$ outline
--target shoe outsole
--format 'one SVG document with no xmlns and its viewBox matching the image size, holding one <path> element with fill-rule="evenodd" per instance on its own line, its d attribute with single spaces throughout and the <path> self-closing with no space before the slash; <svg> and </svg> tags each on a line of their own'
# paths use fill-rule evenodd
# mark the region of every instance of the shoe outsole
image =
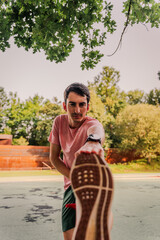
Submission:
<svg viewBox="0 0 160 240">
<path fill-rule="evenodd" d="M 71 181 L 72 187 L 76 197 L 79 201 L 81 209 L 81 215 L 80 219 L 76 225 L 74 236 L 74 240 L 109 240 L 110 238 L 108 226 L 107 224 L 113 195 L 113 180 L 111 172 L 107 165 L 100 157 L 94 154 L 81 153 L 76 159 L 72 167 L 71 172 Z"/>
</svg>

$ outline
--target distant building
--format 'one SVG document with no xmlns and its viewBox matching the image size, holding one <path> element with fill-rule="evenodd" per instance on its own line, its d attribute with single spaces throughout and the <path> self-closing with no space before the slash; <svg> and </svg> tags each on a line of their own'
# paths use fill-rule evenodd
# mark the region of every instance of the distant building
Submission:
<svg viewBox="0 0 160 240">
<path fill-rule="evenodd" d="M 0 145 L 12 145 L 12 135 L 2 134 L 0 134 Z"/>
</svg>

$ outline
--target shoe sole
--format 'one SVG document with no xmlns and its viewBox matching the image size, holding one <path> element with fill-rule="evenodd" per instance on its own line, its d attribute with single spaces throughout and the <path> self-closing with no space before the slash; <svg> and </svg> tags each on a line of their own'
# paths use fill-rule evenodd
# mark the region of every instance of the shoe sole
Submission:
<svg viewBox="0 0 160 240">
<path fill-rule="evenodd" d="M 108 223 L 110 210 L 113 194 L 113 180 L 111 172 L 106 163 L 96 154 L 92 154 L 82 153 L 76 158 L 71 170 L 71 184 L 76 197 L 76 201 L 78 200 L 80 207 L 81 216 L 76 224 L 73 240 L 108 240 L 110 239 Z"/>
</svg>

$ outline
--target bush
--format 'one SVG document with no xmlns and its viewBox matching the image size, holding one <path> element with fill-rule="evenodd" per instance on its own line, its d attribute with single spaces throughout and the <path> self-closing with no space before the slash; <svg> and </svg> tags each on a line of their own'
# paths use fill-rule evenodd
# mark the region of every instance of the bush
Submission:
<svg viewBox="0 0 160 240">
<path fill-rule="evenodd" d="M 25 146 L 29 144 L 29 143 L 26 139 L 21 136 L 19 139 L 13 139 L 13 140 L 12 144 L 15 145 L 21 145 Z"/>
<path fill-rule="evenodd" d="M 115 128 L 115 137 L 119 138 L 119 143 L 117 143 L 117 147 L 121 149 L 126 150 L 136 149 L 137 154 L 140 154 L 141 157 L 144 157 L 149 159 L 154 158 L 160 154 L 160 108 L 157 106 L 150 105 L 146 104 L 137 104 L 137 105 L 130 106 L 132 105 L 127 106 L 124 110 L 119 113 L 116 119 Z"/>
</svg>

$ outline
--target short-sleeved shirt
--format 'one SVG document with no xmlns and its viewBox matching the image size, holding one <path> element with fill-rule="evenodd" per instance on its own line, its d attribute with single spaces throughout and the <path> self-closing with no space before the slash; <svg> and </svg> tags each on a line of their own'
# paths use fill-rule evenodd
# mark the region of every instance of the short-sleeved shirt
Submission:
<svg viewBox="0 0 160 240">
<path fill-rule="evenodd" d="M 63 151 L 63 160 L 67 168 L 71 168 L 73 162 L 75 157 L 75 153 L 85 144 L 87 137 L 87 130 L 92 126 L 97 126 L 103 128 L 101 123 L 97 120 L 88 116 L 86 116 L 85 120 L 80 127 L 76 128 L 70 128 L 68 119 L 68 115 L 64 114 L 66 115 L 61 115 L 57 116 L 54 120 L 52 129 L 48 141 L 54 144 L 55 144 L 59 145 Z M 64 176 L 64 189 L 66 190 L 70 185 L 71 184 L 69 179 Z"/>
</svg>

